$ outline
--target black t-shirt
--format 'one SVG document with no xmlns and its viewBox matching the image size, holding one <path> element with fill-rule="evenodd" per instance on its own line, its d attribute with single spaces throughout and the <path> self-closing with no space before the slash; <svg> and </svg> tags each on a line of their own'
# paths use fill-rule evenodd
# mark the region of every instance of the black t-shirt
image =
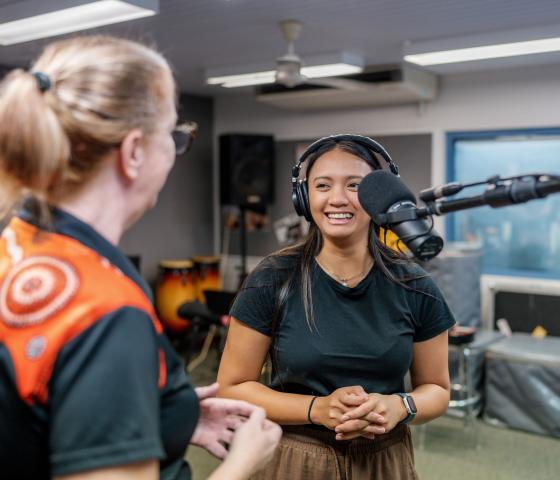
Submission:
<svg viewBox="0 0 560 480">
<path fill-rule="evenodd" d="M 404 391 L 404 377 L 411 364 L 413 343 L 428 340 L 450 328 L 454 323 L 454 319 L 439 289 L 420 267 L 414 264 L 392 266 L 395 277 L 406 279 L 420 277 L 405 283 L 415 291 L 409 290 L 393 282 L 374 266 L 365 278 L 355 287 L 345 287 L 333 279 L 314 262 L 312 272 L 312 299 L 315 324 L 309 324 L 305 317 L 299 273 L 299 256 L 289 257 L 267 257 L 247 279 L 229 313 L 239 321 L 263 334 L 274 338 L 271 354 L 273 365 L 272 388 L 292 393 L 326 395 L 343 386 L 360 385 L 368 392 L 386 394 Z M 279 292 L 291 276 L 293 283 L 278 315 Z"/>
<path fill-rule="evenodd" d="M 184 454 L 198 420 L 198 399 L 180 360 L 165 335 L 157 332 L 148 312 L 133 306 L 123 306 L 101 316 L 90 326 L 64 344 L 58 353 L 48 384 L 47 402 L 26 403 L 17 393 L 18 372 L 7 346 L 9 339 L 0 339 L 0 478 L 46 480 L 55 475 L 63 475 L 153 459 L 160 460 L 160 478 L 166 480 L 190 480 L 190 470 L 184 459 Z M 116 275 L 123 275 L 133 282 L 150 298 L 151 291 L 124 255 L 88 225 L 59 210 L 55 210 L 53 219 L 54 239 L 69 237 L 95 252 L 115 269 Z M 81 282 L 96 282 L 95 277 L 83 276 Z M 24 217 L 27 222 L 33 223 L 32 218 Z"/>
</svg>

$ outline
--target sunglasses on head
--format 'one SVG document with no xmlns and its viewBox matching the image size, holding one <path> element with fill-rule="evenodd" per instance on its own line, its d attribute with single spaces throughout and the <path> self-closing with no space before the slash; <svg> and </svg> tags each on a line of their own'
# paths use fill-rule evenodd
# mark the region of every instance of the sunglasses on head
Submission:
<svg viewBox="0 0 560 480">
<path fill-rule="evenodd" d="M 198 129 L 198 123 L 191 121 L 179 124 L 175 127 L 172 132 L 172 136 L 175 146 L 175 151 L 177 156 L 187 153 L 190 149 L 194 140 L 196 137 Z"/>
</svg>

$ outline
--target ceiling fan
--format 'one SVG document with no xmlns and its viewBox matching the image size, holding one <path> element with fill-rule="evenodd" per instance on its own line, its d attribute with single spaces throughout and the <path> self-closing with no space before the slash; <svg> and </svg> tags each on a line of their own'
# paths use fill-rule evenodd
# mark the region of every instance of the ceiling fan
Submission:
<svg viewBox="0 0 560 480">
<path fill-rule="evenodd" d="M 288 52 L 276 59 L 276 70 L 274 76 L 276 84 L 289 88 L 293 88 L 305 84 L 309 84 L 347 90 L 362 90 L 367 87 L 364 83 L 350 79 L 334 77 L 332 72 L 324 71 L 322 75 L 320 71 L 313 74 L 304 74 L 305 69 L 304 64 L 300 57 L 295 53 L 295 42 L 299 38 L 304 24 L 296 20 L 286 20 L 279 22 L 279 27 L 284 38 L 288 45 Z M 353 73 L 358 73 L 362 71 L 362 67 L 355 67 L 355 70 L 346 72 L 346 74 Z M 311 71 L 312 67 L 307 69 Z"/>
<path fill-rule="evenodd" d="M 350 54 L 342 52 L 314 56 L 308 58 L 310 65 L 306 66 L 295 50 L 295 44 L 302 31 L 303 24 L 296 20 L 285 20 L 278 23 L 288 47 L 288 52 L 276 59 L 276 69 L 271 69 L 269 64 L 254 65 L 249 67 L 217 68 L 212 71 L 206 71 L 206 82 L 210 85 L 219 85 L 226 88 L 256 86 L 256 100 L 272 106 L 297 110 L 303 110 L 331 108 L 341 108 L 416 103 L 434 100 L 437 95 L 437 79 L 434 74 L 417 69 L 405 64 L 370 66 L 364 71 L 362 60 Z"/>
<path fill-rule="evenodd" d="M 315 62 L 310 66 L 305 66 L 303 60 L 295 53 L 295 43 L 301 33 L 303 24 L 296 20 L 286 20 L 279 22 L 279 27 L 288 47 L 287 53 L 276 59 L 276 70 L 261 70 L 239 73 L 239 69 L 229 75 L 225 69 L 216 69 L 213 73 L 207 72 L 207 83 L 213 85 L 220 85 L 227 88 L 239 87 L 253 85 L 274 85 L 290 89 L 306 84 L 346 90 L 363 90 L 367 88 L 367 84 L 350 78 L 341 78 L 342 75 L 360 74 L 363 70 L 362 60 L 351 54 L 338 52 L 339 53 L 322 55 L 314 58 Z"/>
</svg>

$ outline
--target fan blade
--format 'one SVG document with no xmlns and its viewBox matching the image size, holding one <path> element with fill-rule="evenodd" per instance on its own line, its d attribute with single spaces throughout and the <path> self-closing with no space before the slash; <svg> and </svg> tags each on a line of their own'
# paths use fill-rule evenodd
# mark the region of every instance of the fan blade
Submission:
<svg viewBox="0 0 560 480">
<path fill-rule="evenodd" d="M 332 77 L 326 77 L 322 78 L 306 78 L 304 83 L 315 85 L 329 87 L 338 89 L 342 90 L 357 91 L 366 91 L 371 89 L 371 85 L 355 80 L 342 78 Z"/>
</svg>

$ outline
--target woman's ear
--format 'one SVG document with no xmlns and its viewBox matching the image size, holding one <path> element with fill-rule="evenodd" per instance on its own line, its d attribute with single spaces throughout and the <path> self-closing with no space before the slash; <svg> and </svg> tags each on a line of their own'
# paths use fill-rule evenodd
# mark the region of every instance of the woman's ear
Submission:
<svg viewBox="0 0 560 480">
<path fill-rule="evenodd" d="M 127 134 L 119 147 L 118 164 L 119 169 L 125 178 L 130 181 L 134 180 L 139 176 L 141 168 L 145 160 L 144 135 L 142 131 L 138 129 L 134 129 Z"/>
</svg>

